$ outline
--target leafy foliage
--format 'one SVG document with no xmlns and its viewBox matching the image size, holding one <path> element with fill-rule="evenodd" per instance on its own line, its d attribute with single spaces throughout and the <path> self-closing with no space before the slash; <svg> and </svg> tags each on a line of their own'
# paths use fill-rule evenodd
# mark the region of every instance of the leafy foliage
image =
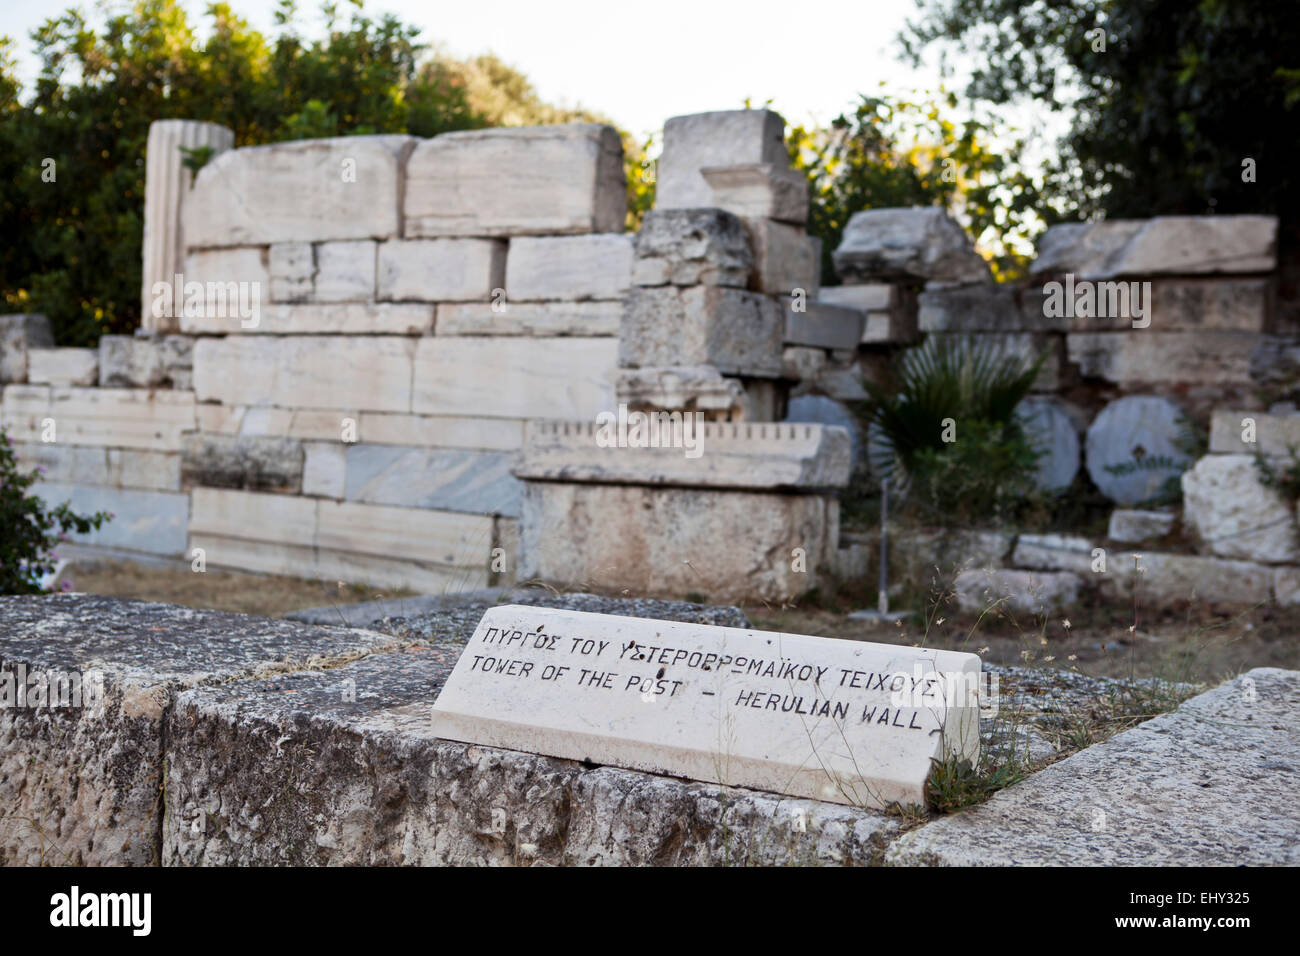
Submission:
<svg viewBox="0 0 1300 956">
<path fill-rule="evenodd" d="M 1025 259 L 1016 249 L 1016 239 L 1027 249 L 1033 222 L 1030 212 L 1039 199 L 1031 179 L 1011 167 L 1019 145 L 1004 155 L 994 154 L 987 144 L 994 131 L 989 124 L 970 119 L 959 127 L 943 115 L 958 104 L 950 93 L 939 103 L 863 95 L 853 112 L 840 115 L 825 129 L 793 126 L 786 139 L 792 162 L 809 178 L 811 202 L 808 231 L 822 240 L 822 282 L 837 282 L 830 260 L 852 213 L 871 208 L 939 205 L 950 209 L 966 220 L 976 241 L 996 252 L 994 266 L 1001 278 L 1012 278 L 1024 271 Z"/>
<path fill-rule="evenodd" d="M 178 0 L 136 0 L 126 11 L 113 13 L 98 33 L 76 9 L 48 19 L 32 34 L 41 69 L 30 98 L 20 101 L 10 40 L 0 37 L 0 179 L 10 184 L 0 195 L 0 220 L 5 223 L 7 241 L 0 248 L 0 293 L 8 310 L 47 313 L 60 345 L 94 345 L 101 334 L 130 332 L 139 324 L 145 144 L 152 120 L 190 117 L 224 124 L 235 131 L 237 147 L 309 137 L 404 133 L 427 137 L 449 131 L 520 122 L 564 122 L 591 115 L 547 107 L 522 76 L 498 61 L 475 72 L 446 59 L 422 66 L 418 30 L 392 16 L 368 17 L 357 0 L 346 23 L 335 3 L 325 2 L 326 37 L 308 42 L 297 29 L 294 0 L 280 0 L 273 38 L 252 29 L 223 2 L 205 8 L 211 34 L 200 44 Z M 626 137 L 634 209 L 647 208 L 644 149 Z M 195 151 L 184 160 L 193 169 L 207 160 Z M 503 87 L 496 101 L 488 98 L 495 82 Z"/>
<path fill-rule="evenodd" d="M 869 419 L 873 428 L 873 465 L 889 477 L 893 485 L 906 488 L 911 502 L 930 513 L 925 517 L 963 524 L 1002 523 L 1030 505 L 1038 506 L 1034 477 L 1038 453 L 1015 415 L 1016 406 L 1029 393 L 1044 357 L 1029 362 L 982 340 L 929 338 L 923 345 L 904 354 L 893 385 L 866 384 L 872 403 Z"/>
<path fill-rule="evenodd" d="M 39 579 L 56 568 L 50 551 L 69 532 L 84 534 L 99 527 L 112 516 L 101 512 L 86 517 L 72 512 L 66 503 L 50 509 L 42 499 L 27 490 L 40 479 L 39 469 L 25 473 L 19 470 L 12 446 L 5 432 L 0 429 L 0 594 L 23 594 L 42 593 Z"/>
<path fill-rule="evenodd" d="M 1000 106 L 1030 99 L 1047 108 L 1072 114 L 1072 125 L 1044 182 L 1044 218 L 1051 222 L 1099 215 L 1137 217 L 1164 214 L 1274 212 L 1293 219 L 1300 193 L 1291 161 L 1295 109 L 1300 103 L 1300 5 L 1262 0 L 1056 0 L 918 0 L 918 14 L 900 38 L 915 64 L 930 50 L 960 48 L 974 65 L 967 91 L 972 100 Z M 1257 161 L 1257 182 L 1243 181 L 1243 160 Z"/>
</svg>

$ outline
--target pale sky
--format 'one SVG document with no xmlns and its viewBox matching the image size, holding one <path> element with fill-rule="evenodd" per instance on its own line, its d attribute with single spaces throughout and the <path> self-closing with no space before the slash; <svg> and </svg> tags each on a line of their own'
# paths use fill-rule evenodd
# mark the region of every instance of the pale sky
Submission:
<svg viewBox="0 0 1300 956">
<path fill-rule="evenodd" d="M 423 29 L 421 40 L 439 42 L 459 58 L 492 51 L 529 77 L 543 99 L 560 105 L 588 107 L 640 135 L 659 129 L 669 116 L 710 110 L 739 108 L 748 96 L 758 105 L 769 98 L 789 122 L 825 122 L 852 105 L 858 93 L 884 91 L 897 95 L 938 88 L 938 71 L 917 74 L 896 59 L 895 35 L 914 9 L 913 0 L 827 0 L 806 4 L 772 0 L 659 0 L 638 3 L 627 0 L 464 0 L 437 3 L 427 0 L 368 0 L 367 15 L 390 12 Z M 21 79 L 30 83 L 38 69 L 27 34 L 46 18 L 72 5 L 55 0 L 5 1 L 0 6 L 0 32 L 17 40 Z M 232 10 L 263 32 L 272 33 L 274 0 L 229 0 Z M 319 31 L 318 2 L 299 2 L 298 27 L 310 36 Z M 202 24 L 203 1 L 184 2 L 192 24 Z M 340 12 L 350 13 L 348 0 L 339 0 Z"/>
</svg>

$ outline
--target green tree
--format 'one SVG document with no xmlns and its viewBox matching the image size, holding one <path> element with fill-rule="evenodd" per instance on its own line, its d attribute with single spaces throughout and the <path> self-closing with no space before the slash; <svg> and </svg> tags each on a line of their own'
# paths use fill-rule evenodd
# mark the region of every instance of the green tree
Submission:
<svg viewBox="0 0 1300 956">
<path fill-rule="evenodd" d="M 1004 279 L 1022 272 L 1025 258 L 1016 248 L 1027 249 L 1034 222 L 1031 212 L 1038 198 L 1032 179 L 1012 167 L 1018 145 L 1005 156 L 994 152 L 988 144 L 994 132 L 988 124 L 971 119 L 959 125 L 946 118 L 957 107 L 957 98 L 949 93 L 941 103 L 863 95 L 852 112 L 840 115 L 826 128 L 792 127 L 786 137 L 792 163 L 807 174 L 810 186 L 809 233 L 822 239 L 823 283 L 837 282 L 830 259 L 852 214 L 868 208 L 939 205 L 948 208 L 964 220 L 978 244 L 991 253 L 995 270 Z"/>
<path fill-rule="evenodd" d="M 972 100 L 997 105 L 1029 101 L 1069 117 L 1072 126 L 1060 144 L 1059 159 L 1048 165 L 1041 213 L 1048 222 L 1098 216 L 1140 217 L 1164 214 L 1271 212 L 1293 221 L 1300 197 L 1291 161 L 1297 106 L 1300 102 L 1300 5 L 1267 0 L 1003 0 L 918 0 L 919 11 L 899 39 L 915 64 L 931 49 L 960 50 L 973 67 L 967 92 Z M 1255 160 L 1255 181 L 1243 179 L 1243 162 Z"/>
</svg>

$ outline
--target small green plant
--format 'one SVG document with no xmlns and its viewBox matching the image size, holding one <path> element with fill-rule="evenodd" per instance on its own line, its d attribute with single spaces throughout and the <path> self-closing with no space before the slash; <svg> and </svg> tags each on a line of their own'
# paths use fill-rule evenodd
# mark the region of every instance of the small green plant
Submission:
<svg viewBox="0 0 1300 956">
<path fill-rule="evenodd" d="M 72 512 L 67 503 L 51 508 L 39 497 L 27 491 L 40 479 L 40 468 L 25 473 L 20 470 L 9 438 L 0 428 L 0 594 L 24 594 L 47 593 L 49 589 L 42 586 L 42 578 L 56 568 L 50 550 L 71 531 L 84 534 L 99 527 L 112 516 L 103 511 L 87 517 Z"/>
<path fill-rule="evenodd" d="M 1295 446 L 1288 446 L 1286 459 L 1278 461 L 1257 452 L 1254 457 L 1254 462 L 1260 483 L 1266 487 L 1273 488 L 1290 501 L 1300 498 L 1300 455 Z"/>
<path fill-rule="evenodd" d="M 1002 523 L 1039 503 L 1033 479 L 1039 454 L 1014 412 L 1030 391 L 1044 357 L 1031 361 L 1005 352 L 995 343 L 972 339 L 949 340 L 931 337 L 920 347 L 906 353 L 890 386 L 870 383 L 873 466 L 933 520 L 963 524 Z"/>
<path fill-rule="evenodd" d="M 199 172 L 211 159 L 215 152 L 214 148 L 210 146 L 186 147 L 182 146 L 178 148 L 184 158 L 182 160 L 182 166 L 191 172 L 192 176 L 196 178 Z"/>
</svg>

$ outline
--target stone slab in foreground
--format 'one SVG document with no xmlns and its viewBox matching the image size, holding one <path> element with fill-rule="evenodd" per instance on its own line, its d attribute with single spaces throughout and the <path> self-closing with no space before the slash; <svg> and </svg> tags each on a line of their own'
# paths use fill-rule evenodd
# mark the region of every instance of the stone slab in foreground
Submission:
<svg viewBox="0 0 1300 956">
<path fill-rule="evenodd" d="M 70 703 L 74 676 L 82 691 L 79 707 L 15 706 L 15 700 L 0 708 L 0 865 L 121 865 L 156 863 L 164 805 L 161 799 L 165 741 L 163 723 L 176 693 L 183 688 L 303 667 L 324 666 L 401 643 L 398 639 L 366 631 L 319 627 L 241 615 L 82 595 L 0 598 L 0 673 L 16 685 L 19 673 L 40 684 L 65 680 L 68 690 L 58 701 Z"/>
<path fill-rule="evenodd" d="M 952 865 L 1223 866 L 1300 864 L 1300 810 L 1294 798 L 1296 768 L 1300 766 L 1300 672 L 1260 667 L 1184 703 L 1178 710 L 1155 718 L 1047 768 L 971 810 L 931 823 L 900 838 L 888 851 L 887 863 L 898 865 Z"/>
<path fill-rule="evenodd" d="M 863 807 L 923 805 L 931 761 L 950 753 L 974 760 L 978 753 L 977 656 L 965 653 L 517 606 L 491 608 L 484 616 L 434 706 L 434 731 L 439 737 Z"/>
</svg>

